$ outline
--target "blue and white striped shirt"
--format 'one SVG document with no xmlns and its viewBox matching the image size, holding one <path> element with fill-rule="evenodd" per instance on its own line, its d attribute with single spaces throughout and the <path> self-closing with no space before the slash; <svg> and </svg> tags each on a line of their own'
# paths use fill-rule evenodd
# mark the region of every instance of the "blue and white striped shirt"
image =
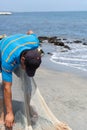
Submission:
<svg viewBox="0 0 87 130">
<path fill-rule="evenodd" d="M 22 52 L 22 51 L 26 50 L 30 50 L 33 49 L 38 48 L 39 44 L 39 41 L 35 34 L 28 35 L 24 34 L 16 34 L 18 35 L 13 35 L 5 38 L 0 41 L 0 55 L 2 74 L 2 80 L 6 81 L 7 82 L 12 82 L 12 73 L 15 67 L 16 68 L 20 63 L 20 56 Z"/>
</svg>

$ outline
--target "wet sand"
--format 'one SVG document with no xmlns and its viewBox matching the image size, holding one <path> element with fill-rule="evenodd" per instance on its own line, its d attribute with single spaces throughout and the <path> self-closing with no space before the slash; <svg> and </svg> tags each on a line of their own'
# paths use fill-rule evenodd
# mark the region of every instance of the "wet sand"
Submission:
<svg viewBox="0 0 87 130">
<path fill-rule="evenodd" d="M 62 72 L 54 71 L 49 69 L 43 68 L 45 67 L 40 67 L 37 71 L 36 73 L 35 80 L 37 84 L 38 88 L 39 86 L 40 91 L 46 102 L 49 107 L 54 114 L 60 121 L 65 122 L 73 129 L 71 130 L 85 130 L 87 127 L 87 83 L 86 78 L 80 76 L 73 73 L 67 72 Z"/>
</svg>

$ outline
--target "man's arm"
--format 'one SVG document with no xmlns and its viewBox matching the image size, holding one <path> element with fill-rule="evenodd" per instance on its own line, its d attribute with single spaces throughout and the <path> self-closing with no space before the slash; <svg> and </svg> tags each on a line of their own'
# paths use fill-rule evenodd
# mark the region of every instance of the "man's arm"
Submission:
<svg viewBox="0 0 87 130">
<path fill-rule="evenodd" d="M 8 127 L 12 127 L 14 122 L 14 116 L 12 106 L 12 93 L 11 89 L 12 83 L 10 82 L 5 82 L 4 80 L 3 84 L 4 88 L 4 99 L 6 110 L 5 123 L 6 126 Z"/>
</svg>

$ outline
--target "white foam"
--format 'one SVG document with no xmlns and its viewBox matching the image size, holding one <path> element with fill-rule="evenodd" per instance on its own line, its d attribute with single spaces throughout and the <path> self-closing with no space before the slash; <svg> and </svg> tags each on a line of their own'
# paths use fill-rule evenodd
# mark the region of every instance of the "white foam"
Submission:
<svg viewBox="0 0 87 130">
<path fill-rule="evenodd" d="M 87 47 L 82 44 L 76 44 L 72 43 L 74 44 L 66 44 L 70 46 L 71 50 L 69 50 L 65 52 L 61 52 L 62 47 L 61 49 L 61 47 L 57 47 L 54 53 L 53 51 L 52 53 L 53 54 L 50 59 L 53 63 L 58 64 L 59 64 L 71 67 L 85 71 L 87 71 Z"/>
<path fill-rule="evenodd" d="M 52 59 L 55 59 L 53 60 L 58 59 L 64 60 L 68 61 L 66 60 L 73 61 L 87 61 L 86 59 L 80 59 L 80 56 L 79 58 L 71 57 L 72 58 L 66 57 L 60 57 L 52 56 Z"/>
<path fill-rule="evenodd" d="M 85 64 L 79 64 L 79 63 L 78 64 L 74 63 L 74 61 L 80 61 L 81 62 L 81 61 L 83 62 L 84 61 L 86 62 L 87 60 L 84 60 L 84 59 L 77 59 L 77 58 L 72 59 L 72 58 L 66 58 L 66 57 L 57 57 L 54 55 L 50 59 L 53 63 L 56 63 L 56 64 L 62 64 L 62 65 L 69 66 L 69 67 L 72 67 L 77 69 L 79 69 L 83 71 L 87 71 L 87 69 L 85 68 L 86 65 Z M 56 59 L 60 59 L 65 61 L 60 62 L 60 61 L 56 61 Z M 70 63 L 67 63 L 67 60 L 69 60 L 69 61 L 73 61 L 72 63 L 71 62 Z M 66 62 L 65 62 L 66 61 Z"/>
</svg>

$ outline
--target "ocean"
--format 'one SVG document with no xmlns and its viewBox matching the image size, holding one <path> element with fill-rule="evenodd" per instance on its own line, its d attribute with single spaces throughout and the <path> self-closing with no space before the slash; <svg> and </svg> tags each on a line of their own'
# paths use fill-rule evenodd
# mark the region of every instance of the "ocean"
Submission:
<svg viewBox="0 0 87 130">
<path fill-rule="evenodd" d="M 46 43 L 43 45 L 44 51 L 49 52 L 53 53 L 52 54 L 49 58 L 52 63 L 56 64 L 56 68 L 58 64 L 59 64 L 73 68 L 82 70 L 83 71 L 87 71 L 87 30 L 87 12 L 20 12 L 22 13 L 13 12 L 12 15 L 0 15 L 0 34 L 12 35 L 14 34 L 21 33 L 25 33 L 29 30 L 33 30 L 37 35 L 38 36 L 46 36 L 50 37 L 52 36 L 56 36 L 61 39 L 64 43 L 64 44 L 68 45 L 71 49 L 72 50 L 64 50 L 64 48 L 60 46 L 54 46 L 47 43 Z M 75 40 L 79 40 L 82 42 L 80 43 L 74 43 Z M 85 45 L 83 44 L 84 42 L 85 44 Z M 65 39 L 67 40 L 64 40 Z"/>
</svg>

